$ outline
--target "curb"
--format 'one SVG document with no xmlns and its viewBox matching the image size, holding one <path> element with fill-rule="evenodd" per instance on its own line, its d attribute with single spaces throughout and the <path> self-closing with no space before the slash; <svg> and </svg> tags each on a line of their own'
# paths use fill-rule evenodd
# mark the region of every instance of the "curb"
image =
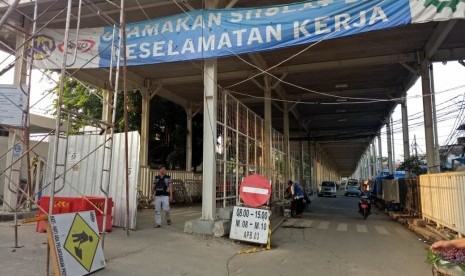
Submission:
<svg viewBox="0 0 465 276">
<path fill-rule="evenodd" d="M 17 215 L 17 219 L 20 220 L 27 218 L 34 217 L 37 213 L 37 211 L 31 211 L 29 212 L 18 212 Z M 0 213 L 0 222 L 3 222 L 14 221 L 15 214 L 13 213 Z"/>
</svg>

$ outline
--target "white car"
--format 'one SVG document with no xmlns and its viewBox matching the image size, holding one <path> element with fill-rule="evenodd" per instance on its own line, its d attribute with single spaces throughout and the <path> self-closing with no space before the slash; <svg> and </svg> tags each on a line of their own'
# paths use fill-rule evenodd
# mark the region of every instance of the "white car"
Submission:
<svg viewBox="0 0 465 276">
<path fill-rule="evenodd" d="M 323 181 L 320 187 L 319 186 L 318 196 L 320 197 L 325 196 L 336 197 L 336 193 L 337 189 L 336 183 L 333 181 Z"/>
</svg>

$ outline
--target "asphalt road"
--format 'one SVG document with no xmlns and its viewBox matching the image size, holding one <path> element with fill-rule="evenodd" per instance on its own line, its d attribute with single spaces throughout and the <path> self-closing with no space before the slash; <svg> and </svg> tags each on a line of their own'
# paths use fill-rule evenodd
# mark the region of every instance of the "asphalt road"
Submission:
<svg viewBox="0 0 465 276">
<path fill-rule="evenodd" d="M 256 245 L 235 241 L 229 239 L 187 234 L 183 232 L 185 221 L 200 217 L 201 210 L 200 206 L 173 208 L 172 213 L 173 225 L 164 224 L 162 228 L 154 229 L 154 210 L 141 211 L 138 215 L 138 229 L 127 236 L 124 229 L 114 228 L 112 232 L 106 235 L 104 252 L 107 263 L 106 268 L 93 274 L 100 276 L 138 275 L 241 276 L 313 275 L 344 276 L 356 275 L 417 276 L 431 275 L 431 267 L 425 263 L 427 245 L 421 241 L 411 232 L 398 223 L 390 220 L 388 216 L 375 209 L 365 222 L 357 212 L 357 198 L 348 198 L 341 196 L 335 198 L 315 198 L 310 207 L 311 212 L 305 213 L 304 218 L 287 220 L 273 233 L 271 241 L 272 250 L 249 254 L 237 254 L 255 248 Z M 10 222 L 0 222 L 0 275 L 14 276 L 45 275 L 46 251 L 46 234 L 36 233 L 34 224 L 22 225 L 19 229 L 19 244 L 24 247 L 16 249 L 10 248 L 14 243 L 14 233 Z"/>
<path fill-rule="evenodd" d="M 276 248 L 266 255 L 249 255 L 246 260 L 234 260 L 229 267 L 236 267 L 235 275 L 251 275 L 248 270 L 256 272 L 255 268 L 245 265 L 252 263 L 257 267 L 262 267 L 260 275 L 383 275 L 387 276 L 400 275 L 420 276 L 431 275 L 431 266 L 425 263 L 427 244 L 424 243 L 405 227 L 393 221 L 385 214 L 373 208 L 372 213 L 365 222 L 357 210 L 358 199 L 354 197 L 346 197 L 338 194 L 338 198 L 315 198 L 310 207 L 311 212 L 305 213 L 304 218 L 298 219 L 290 219 L 282 224 L 280 228 L 273 234 L 272 241 Z"/>
</svg>

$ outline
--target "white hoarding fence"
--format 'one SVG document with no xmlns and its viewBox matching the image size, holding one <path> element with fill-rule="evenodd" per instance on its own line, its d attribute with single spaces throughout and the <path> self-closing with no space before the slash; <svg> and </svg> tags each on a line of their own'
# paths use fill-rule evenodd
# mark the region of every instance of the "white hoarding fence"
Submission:
<svg viewBox="0 0 465 276">
<path fill-rule="evenodd" d="M 420 184 L 421 204 L 422 216 L 427 219 L 434 221 L 440 226 L 444 226 L 457 232 L 465 236 L 465 172 L 459 172 L 457 173 L 446 173 L 422 175 L 420 177 Z"/>
<path fill-rule="evenodd" d="M 101 190 L 102 169 L 103 143 L 107 136 L 103 135 L 78 135 L 68 137 L 68 144 L 59 142 L 59 146 L 57 163 L 63 164 L 66 156 L 66 147 L 68 146 L 68 172 L 66 172 L 66 184 L 60 177 L 56 181 L 57 196 L 105 196 Z M 119 133 L 114 135 L 113 149 L 110 182 L 108 189 L 108 196 L 112 198 L 114 202 L 113 219 L 113 225 L 120 227 L 125 227 L 126 216 L 125 161 L 124 133 Z M 139 170 L 140 137 L 138 131 L 128 133 L 129 153 L 129 193 L 130 229 L 135 229 L 136 225 L 137 209 L 137 185 Z M 45 185 L 51 182 L 51 175 L 52 167 L 49 163 L 46 170 Z M 51 138 L 48 156 L 48 160 L 52 160 L 54 138 Z M 51 195 L 50 186 L 44 188 L 44 195 Z M 57 175 L 63 174 L 63 167 L 57 167 Z"/>
</svg>

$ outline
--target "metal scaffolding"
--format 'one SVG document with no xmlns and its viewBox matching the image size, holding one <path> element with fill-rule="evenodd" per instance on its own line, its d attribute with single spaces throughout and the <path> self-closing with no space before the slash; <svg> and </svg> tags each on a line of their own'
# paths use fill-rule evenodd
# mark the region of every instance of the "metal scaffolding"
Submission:
<svg viewBox="0 0 465 276">
<path fill-rule="evenodd" d="M 34 1 L 34 11 L 32 17 L 24 13 L 16 0 L 8 8 L 0 20 L 0 29 L 17 33 L 16 48 L 12 47 L 1 41 L 3 48 L 9 49 L 9 55 L 14 57 L 14 62 L 5 65 L 7 59 L 0 61 L 1 75 L 13 68 L 15 72 L 14 84 L 18 86 L 26 100 L 21 126 L 4 125 L 0 126 L 10 133 L 11 146 L 4 152 L 0 152 L 0 159 L 8 160 L 6 168 L 0 172 L 0 176 L 5 178 L 9 194 L 3 198 L 4 212 L 14 212 L 15 247 L 19 247 L 18 230 L 18 213 L 22 211 L 30 211 L 33 204 L 45 215 L 54 214 L 55 195 L 67 185 L 103 216 L 102 235 L 102 247 L 104 243 L 104 237 L 108 218 L 109 192 L 111 181 L 110 177 L 115 129 L 117 99 L 119 91 L 124 91 L 124 110 L 126 141 L 126 208 L 129 213 L 128 177 L 126 85 L 125 30 L 124 0 L 116 4 L 112 0 L 111 4 L 119 9 L 119 22 L 115 22 L 91 0 L 67 0 L 66 7 L 58 7 L 57 1 Z M 109 93 L 113 93 L 113 101 L 110 97 L 103 99 L 104 108 L 110 115 L 111 120 L 91 118 L 79 112 L 66 109 L 63 103 L 63 93 L 67 78 L 73 77 L 77 70 L 69 70 L 79 55 L 79 31 L 81 27 L 82 8 L 92 9 L 106 25 L 109 21 L 113 26 L 113 34 L 111 48 L 111 64 L 109 70 L 103 68 L 108 74 Z M 31 147 L 30 138 L 30 97 L 33 84 L 31 82 L 33 70 L 38 69 L 34 62 L 43 54 L 39 48 L 37 40 L 44 28 L 54 23 L 55 17 L 66 12 L 64 34 L 62 64 L 55 64 L 60 74 L 59 80 L 55 81 L 50 72 L 42 71 L 43 76 L 57 83 L 56 126 Z M 67 175 L 83 161 L 101 148 L 101 167 L 100 190 L 105 196 L 103 211 L 97 206 L 80 190 L 67 180 Z M 91 126 L 104 136 L 103 142 L 92 150 L 90 154 L 74 160 L 70 167 L 68 147 L 71 127 L 77 119 L 85 121 L 87 126 Z M 35 152 L 35 148 L 48 139 L 53 142 L 53 153 L 48 163 Z M 48 208 L 41 207 L 37 200 L 38 195 L 49 191 L 50 201 Z M 47 11 L 56 10 L 56 16 L 38 27 L 39 20 Z M 21 184 L 21 164 L 28 166 L 26 185 Z M 43 184 L 40 178 L 45 170 L 52 173 L 47 178 L 51 181 Z M 127 212 L 126 228 L 129 235 L 129 214 Z M 92 89 L 83 84 L 91 93 Z M 47 264 L 47 276 L 50 271 Z M 65 152 L 60 151 L 64 146 Z"/>
</svg>

